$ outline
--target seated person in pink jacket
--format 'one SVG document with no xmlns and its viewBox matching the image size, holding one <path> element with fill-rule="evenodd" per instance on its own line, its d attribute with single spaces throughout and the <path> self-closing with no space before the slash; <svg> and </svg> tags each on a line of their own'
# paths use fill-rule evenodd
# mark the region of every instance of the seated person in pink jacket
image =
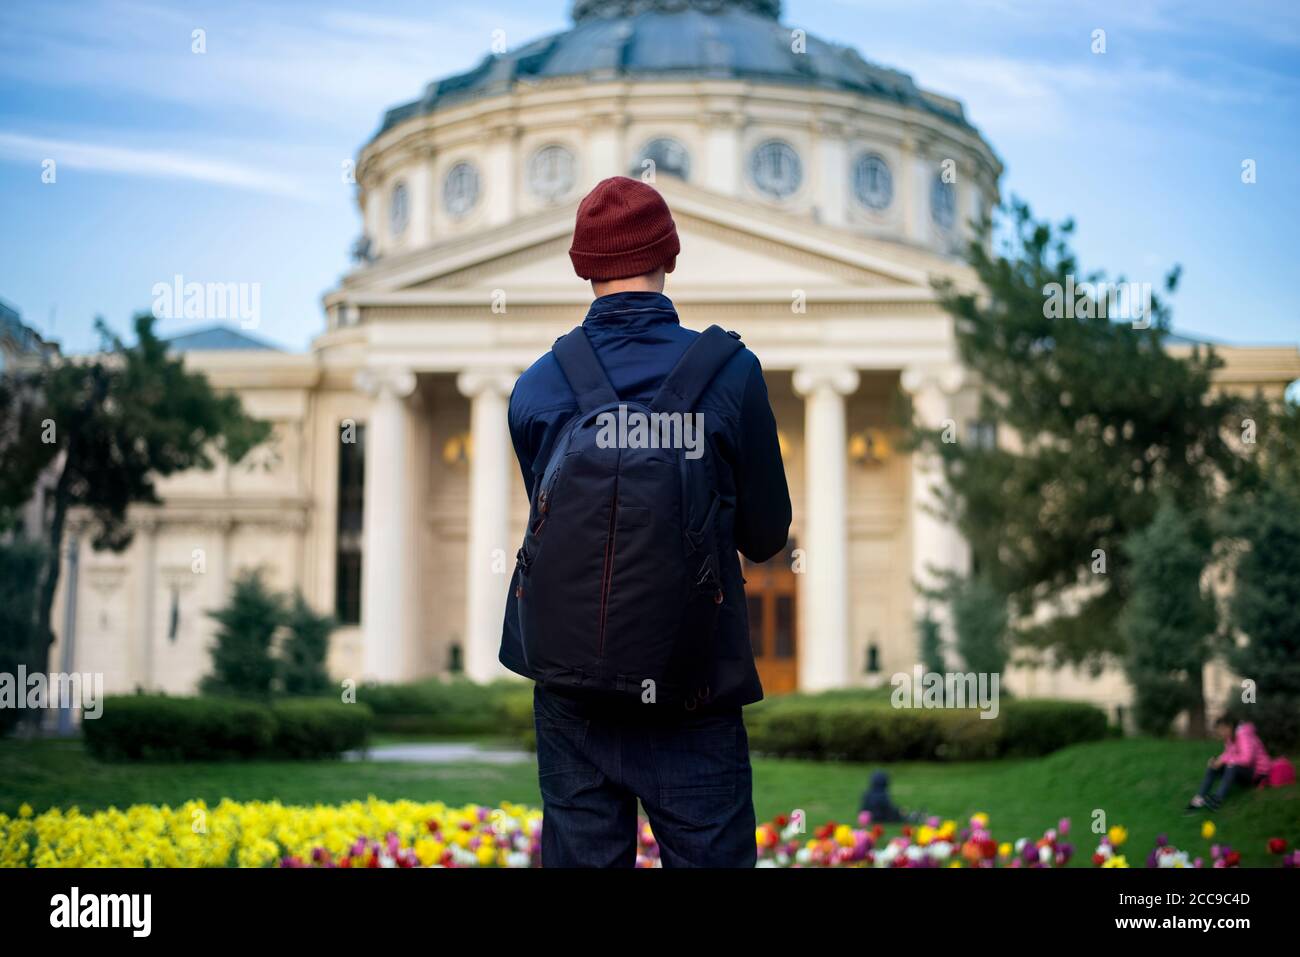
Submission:
<svg viewBox="0 0 1300 957">
<path fill-rule="evenodd" d="M 1207 771 L 1199 792 L 1189 801 L 1188 810 L 1204 808 L 1217 809 L 1235 784 L 1247 787 L 1255 786 L 1268 775 L 1270 759 L 1252 724 L 1224 715 L 1217 720 L 1215 726 L 1225 743 L 1223 752 L 1209 761 Z"/>
</svg>

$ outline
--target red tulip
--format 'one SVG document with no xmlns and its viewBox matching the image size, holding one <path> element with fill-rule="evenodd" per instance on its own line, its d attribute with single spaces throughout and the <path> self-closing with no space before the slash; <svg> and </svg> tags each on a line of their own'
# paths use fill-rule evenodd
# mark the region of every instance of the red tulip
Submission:
<svg viewBox="0 0 1300 957">
<path fill-rule="evenodd" d="M 1284 839 L 1275 837 L 1268 840 L 1268 848 L 1271 854 L 1281 854 L 1285 852 L 1287 848 L 1287 843 Z"/>
</svg>

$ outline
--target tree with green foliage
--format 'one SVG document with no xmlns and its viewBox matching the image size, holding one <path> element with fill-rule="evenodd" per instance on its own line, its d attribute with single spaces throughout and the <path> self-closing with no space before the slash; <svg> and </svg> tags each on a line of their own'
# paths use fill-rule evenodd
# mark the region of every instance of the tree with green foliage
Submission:
<svg viewBox="0 0 1300 957">
<path fill-rule="evenodd" d="M 0 383 L 0 511 L 14 511 L 31 499 L 37 478 L 47 469 L 56 469 L 57 481 L 49 498 L 42 536 L 46 555 L 33 606 L 42 669 L 48 669 L 48 649 L 53 640 L 50 623 L 69 513 L 76 508 L 89 512 L 92 545 L 97 549 L 124 550 L 134 534 L 126 519 L 129 505 L 158 503 L 154 480 L 191 468 L 211 468 L 216 454 L 236 462 L 269 435 L 269 425 L 246 415 L 236 394 L 217 394 L 202 374 L 186 371 L 182 358 L 169 353 L 167 344 L 153 333 L 154 318 L 145 312 L 134 319 L 135 344 L 128 346 L 99 319 L 95 324 L 103 345 L 99 354 L 6 373 Z"/>
<path fill-rule="evenodd" d="M 332 616 L 318 614 L 305 600 L 300 593 L 295 593 L 284 618 L 287 633 L 279 654 L 281 688 L 286 694 L 307 696 L 324 694 L 330 690 L 331 684 L 326 668 L 329 638 L 337 623 Z"/>
<path fill-rule="evenodd" d="M 1228 705 L 1238 716 L 1255 721 L 1269 746 L 1276 749 L 1300 747 L 1300 405 L 1286 403 L 1261 407 L 1255 418 L 1257 453 L 1253 481 L 1225 505 L 1222 525 L 1226 561 L 1233 570 L 1234 587 L 1228 606 L 1227 661 L 1240 678 L 1252 685 L 1236 692 Z"/>
<path fill-rule="evenodd" d="M 981 575 L 953 581 L 950 587 L 950 606 L 952 613 L 956 649 L 968 671 L 983 674 L 1001 674 L 1005 669 L 1008 658 L 1007 630 L 1008 620 L 1006 600 Z"/>
<path fill-rule="evenodd" d="M 917 627 L 921 662 L 927 673 L 941 674 L 947 672 L 940 625 L 927 609 L 918 622 Z"/>
<path fill-rule="evenodd" d="M 946 309 L 954 318 L 959 356 L 975 377 L 981 416 L 1015 440 L 989 448 L 977 443 L 945 441 L 942 429 L 913 427 L 912 442 L 941 456 L 948 492 L 942 505 L 966 538 L 990 587 L 1010 600 L 1012 618 L 1022 620 L 1045 603 L 1055 614 L 1017 631 L 1017 641 L 1051 651 L 1058 661 L 1095 664 L 1125 650 L 1115 623 L 1131 582 L 1121 544 L 1151 523 L 1162 495 L 1188 516 L 1207 515 L 1218 482 L 1235 480 L 1242 461 L 1229 439 L 1241 422 L 1242 402 L 1210 389 L 1212 373 L 1222 364 L 1212 349 L 1196 347 L 1183 357 L 1168 351 L 1169 310 L 1158 294 L 1150 294 L 1150 307 L 1132 321 L 1115 321 L 1103 273 L 1084 274 L 1068 244 L 1074 224 L 1053 225 L 1035 220 L 1026 204 L 1014 203 L 1003 242 L 993 243 L 990 223 L 984 223 L 967 251 L 979 288 L 961 288 L 948 281 L 936 284 Z M 1176 269 L 1164 281 L 1166 292 L 1177 287 Z M 1074 292 L 1061 309 L 1061 290 Z"/>
<path fill-rule="evenodd" d="M 270 697 L 277 670 L 273 649 L 273 641 L 285 617 L 284 597 L 269 590 L 259 570 L 242 574 L 236 578 L 227 605 L 209 614 L 219 625 L 211 651 L 212 672 L 202 680 L 200 687 L 204 693 L 264 699 Z"/>
<path fill-rule="evenodd" d="M 1206 731 L 1203 670 L 1211 656 L 1217 618 L 1213 599 L 1204 592 L 1201 582 L 1212 553 L 1205 536 L 1172 500 L 1164 499 L 1149 526 L 1131 533 L 1121 548 L 1127 561 L 1125 573 L 1129 578 L 1127 602 L 1118 619 L 1119 631 L 1126 644 L 1125 668 L 1134 690 L 1134 717 L 1140 731 L 1164 736 L 1180 713 L 1189 714 L 1189 733 L 1200 737 Z"/>
<path fill-rule="evenodd" d="M 39 576 L 45 564 L 44 548 L 38 543 L 18 539 L 10 542 L 0 542 L 0 674 L 16 675 L 19 667 L 25 667 L 29 672 L 39 670 L 43 662 L 43 645 L 36 630 L 35 606 Z M 9 732 L 25 716 L 32 717 L 30 712 L 10 707 L 0 707 L 0 736 Z"/>
</svg>

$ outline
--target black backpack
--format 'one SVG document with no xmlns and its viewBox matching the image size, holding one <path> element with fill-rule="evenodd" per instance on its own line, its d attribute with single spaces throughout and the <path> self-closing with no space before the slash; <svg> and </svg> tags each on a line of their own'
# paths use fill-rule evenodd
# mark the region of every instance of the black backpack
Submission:
<svg viewBox="0 0 1300 957">
<path fill-rule="evenodd" d="M 678 704 L 690 709 L 709 700 L 708 676 L 714 653 L 714 631 L 723 595 L 720 580 L 717 523 L 720 501 L 715 471 L 702 429 L 699 435 L 703 455 L 691 459 L 684 448 L 632 447 L 633 442 L 610 442 L 610 421 L 639 412 L 652 426 L 641 438 L 664 440 L 663 424 L 684 423 L 716 373 L 742 347 L 737 337 L 714 325 L 692 342 L 649 404 L 620 401 L 581 326 L 557 340 L 552 350 L 577 399 L 579 412 L 563 426 L 533 492 L 527 529 L 518 555 L 516 592 L 523 652 L 530 670 L 541 685 L 617 700 Z"/>
</svg>

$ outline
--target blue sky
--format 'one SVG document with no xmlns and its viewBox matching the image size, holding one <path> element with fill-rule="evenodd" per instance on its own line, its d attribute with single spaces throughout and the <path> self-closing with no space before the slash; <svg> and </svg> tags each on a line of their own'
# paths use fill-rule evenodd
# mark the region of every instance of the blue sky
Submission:
<svg viewBox="0 0 1300 957">
<path fill-rule="evenodd" d="M 124 331 L 132 312 L 150 307 L 152 286 L 177 274 L 204 281 L 261 283 L 261 320 L 257 334 L 290 348 L 303 349 L 323 324 L 319 298 L 345 271 L 360 219 L 341 168 L 375 130 L 384 108 L 414 98 L 428 80 L 470 67 L 487 51 L 497 29 L 511 47 L 568 25 L 569 0 L 482 0 L 478 2 L 136 2 L 129 0 L 4 1 L 0 22 L 0 296 L 19 308 L 28 322 L 74 351 L 92 347 L 95 315 Z M 911 73 L 921 85 L 958 98 L 1007 166 L 1002 191 L 1027 198 L 1041 216 L 1076 218 L 1082 264 L 1156 284 L 1173 262 L 1184 266 L 1174 324 L 1182 332 L 1238 343 L 1300 343 L 1300 307 L 1293 292 L 1300 196 L 1300 7 L 1292 1 L 1056 0 L 785 0 L 783 22 L 859 50 L 867 59 Z M 58 160 L 56 183 L 41 183 L 41 160 Z M 1258 182 L 1241 183 L 1242 160 L 1256 160 Z M 207 53 L 191 53 L 193 29 L 206 30 Z M 1095 29 L 1106 30 L 1106 54 L 1089 50 Z M 165 335 L 196 325 L 165 319 Z"/>
</svg>

